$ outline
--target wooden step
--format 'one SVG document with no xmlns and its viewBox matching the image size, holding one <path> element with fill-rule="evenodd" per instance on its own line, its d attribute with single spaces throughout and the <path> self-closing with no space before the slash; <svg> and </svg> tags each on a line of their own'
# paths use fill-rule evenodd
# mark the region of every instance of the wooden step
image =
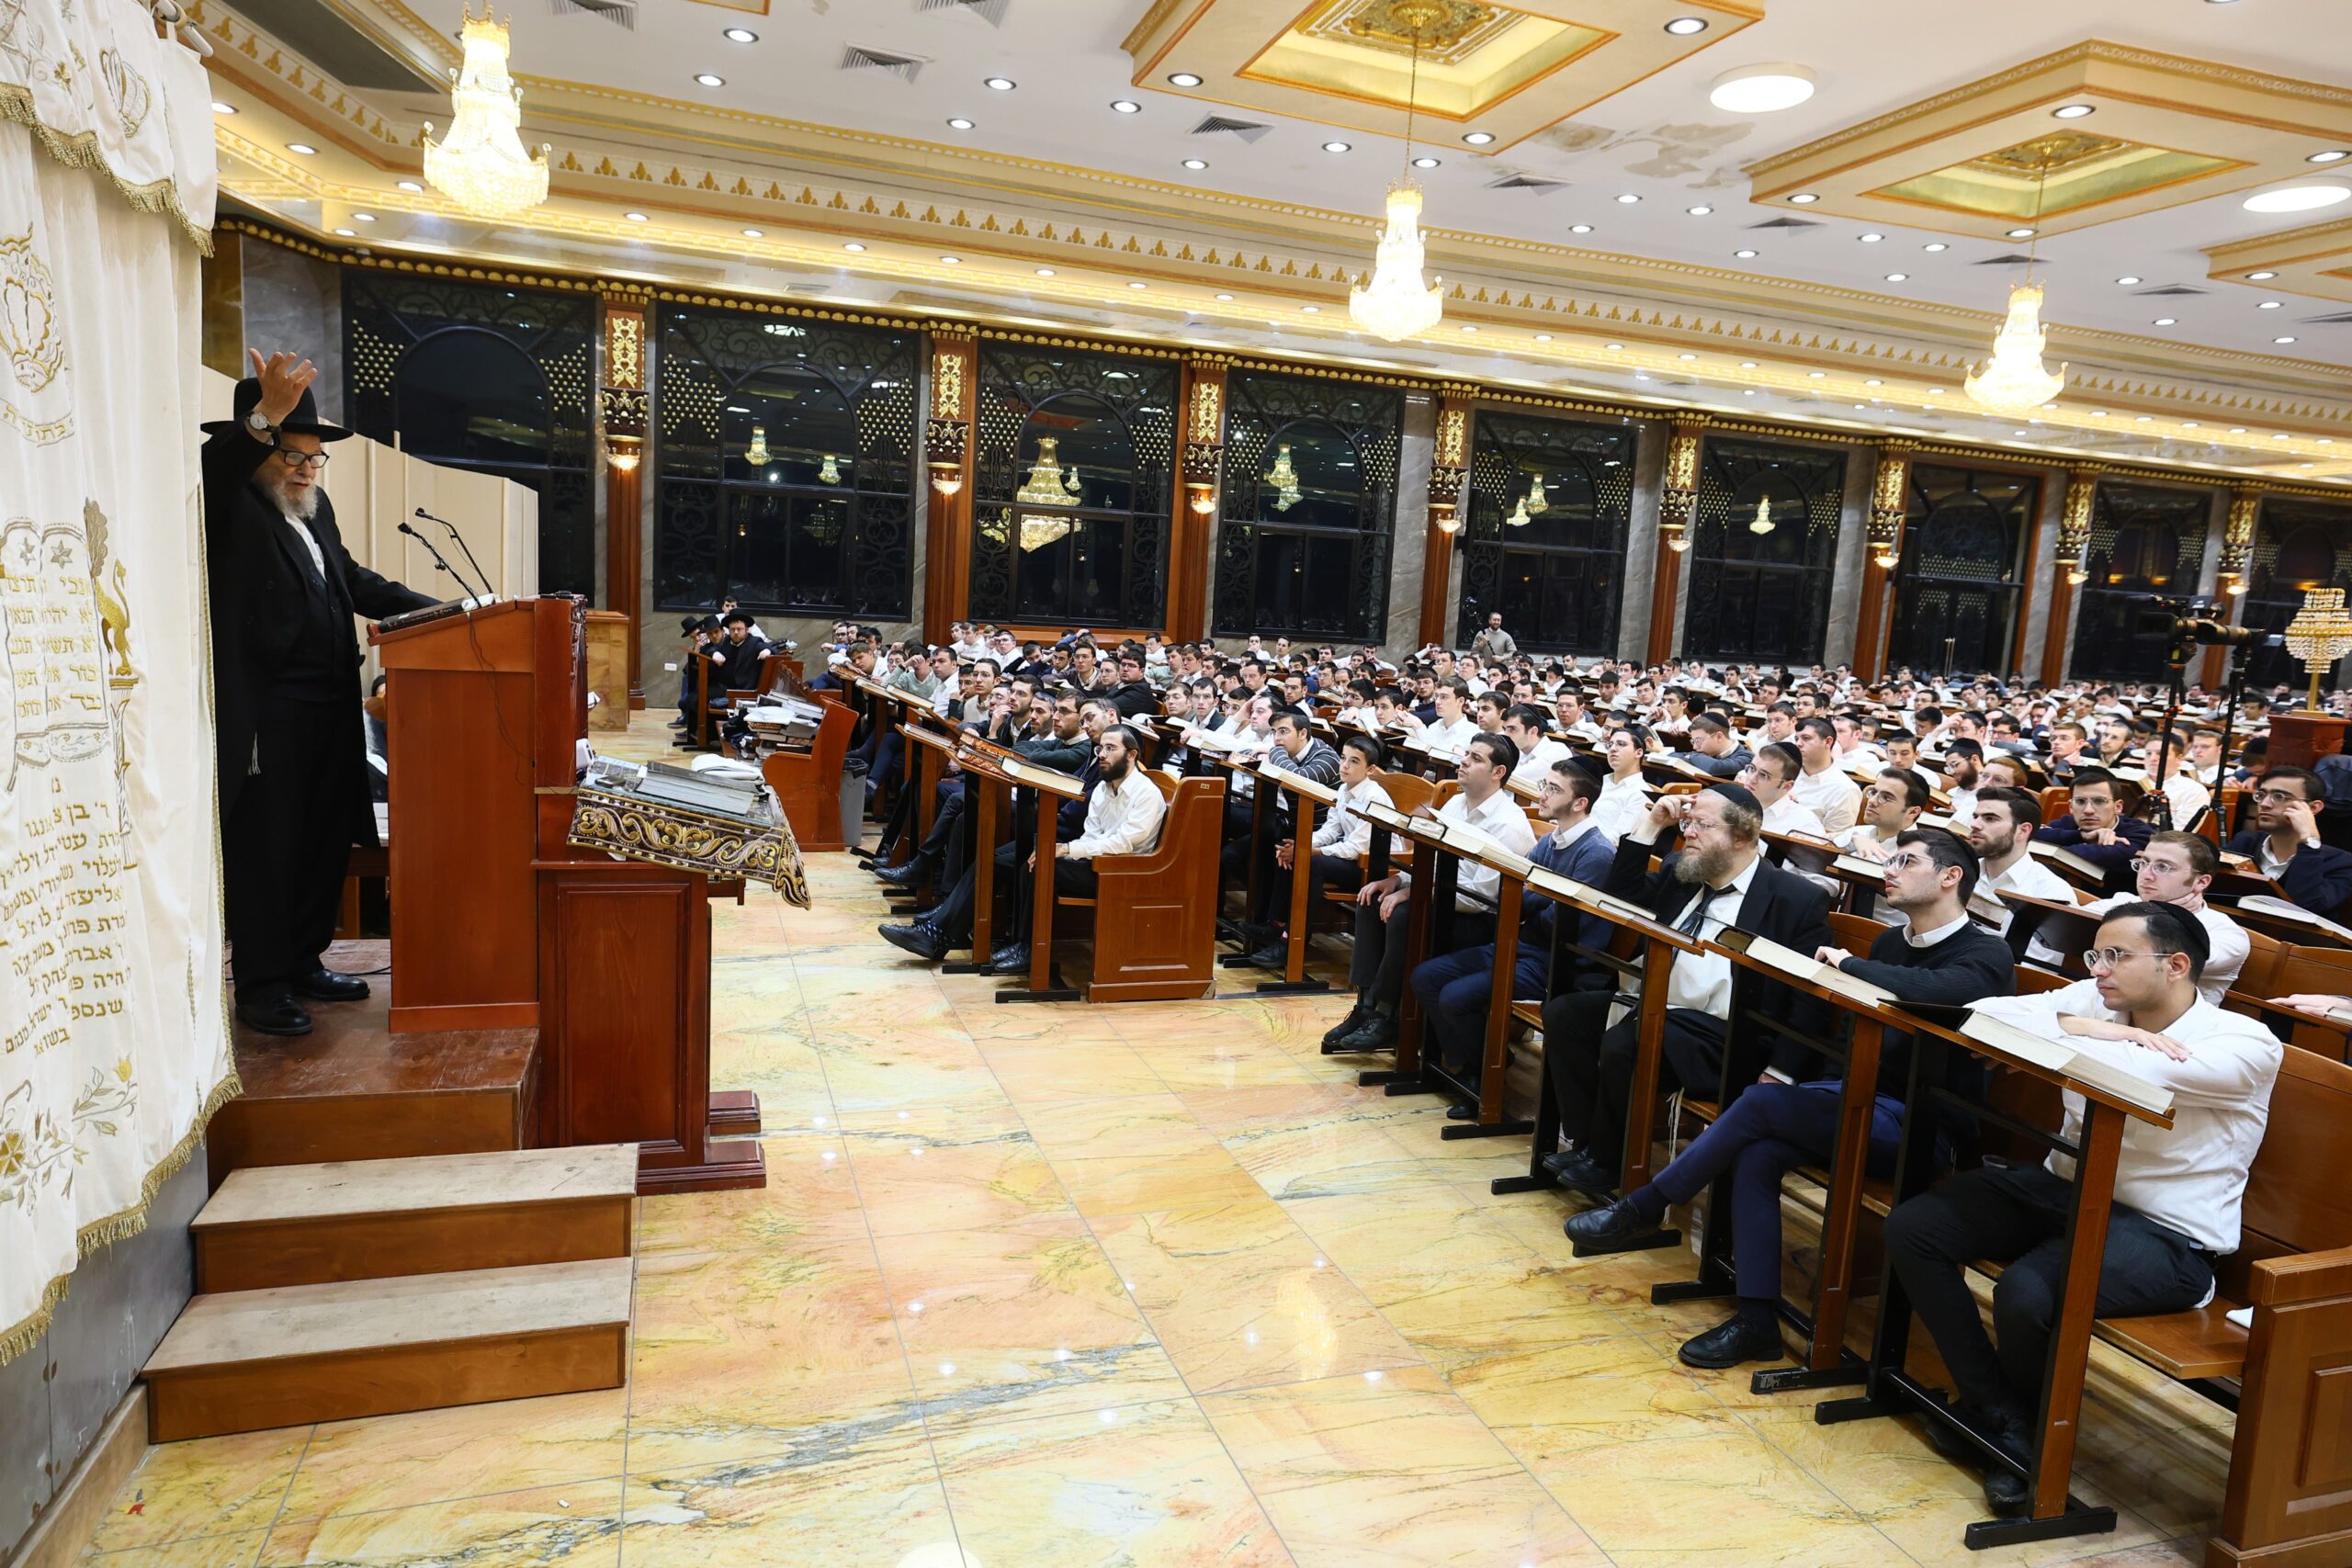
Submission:
<svg viewBox="0 0 2352 1568">
<path fill-rule="evenodd" d="M 416 1274 L 480 1270 L 629 1255 L 633 1235 L 637 1152 L 631 1144 L 243 1168 L 232 1174 L 192 1223 L 198 1292 L 214 1293 Z"/>
<path fill-rule="evenodd" d="M 151 1440 L 156 1442 L 459 1404 L 616 1387 L 625 1382 L 634 1260 L 610 1258 L 201 1295 L 192 1300 L 142 1371 L 148 1385 Z"/>
</svg>

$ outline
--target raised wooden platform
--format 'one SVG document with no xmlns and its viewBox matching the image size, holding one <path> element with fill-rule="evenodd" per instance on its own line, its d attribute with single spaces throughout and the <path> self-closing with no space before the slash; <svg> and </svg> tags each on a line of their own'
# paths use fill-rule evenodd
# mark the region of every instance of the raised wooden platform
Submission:
<svg viewBox="0 0 2352 1568">
<path fill-rule="evenodd" d="M 244 1093 L 219 1111 L 208 1134 L 209 1173 L 215 1189 L 238 1168 L 518 1149 L 536 1144 L 539 1036 L 536 1028 L 393 1034 L 388 1027 L 389 976 L 369 976 L 373 994 L 361 1003 L 310 1003 L 316 1028 L 311 1035 L 288 1040 L 235 1028 L 232 1046 Z M 356 970 L 367 948 L 380 953 L 385 943 L 340 943 L 328 961 L 338 968 Z"/>
<path fill-rule="evenodd" d="M 416 1274 L 468 1271 L 627 1256 L 631 1250 L 639 1164 L 633 1145 L 610 1145 L 244 1168 L 232 1174 L 192 1223 L 198 1292 L 212 1293 Z"/>
</svg>

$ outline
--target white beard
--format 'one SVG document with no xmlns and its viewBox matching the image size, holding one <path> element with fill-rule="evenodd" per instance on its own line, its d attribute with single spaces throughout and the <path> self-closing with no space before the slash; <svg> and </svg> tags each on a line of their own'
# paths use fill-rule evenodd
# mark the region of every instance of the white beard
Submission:
<svg viewBox="0 0 2352 1568">
<path fill-rule="evenodd" d="M 284 490 L 273 487 L 270 493 L 287 518 L 307 523 L 315 517 L 321 491 L 315 485 L 303 491 L 299 502 L 289 497 Z"/>
</svg>

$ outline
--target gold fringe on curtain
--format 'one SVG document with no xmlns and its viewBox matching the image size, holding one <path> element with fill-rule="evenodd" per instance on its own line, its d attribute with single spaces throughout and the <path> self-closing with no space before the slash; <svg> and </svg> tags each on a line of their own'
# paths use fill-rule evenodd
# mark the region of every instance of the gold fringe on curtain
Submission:
<svg viewBox="0 0 2352 1568">
<path fill-rule="evenodd" d="M 63 132 L 43 124 L 37 117 L 30 93 L 20 86 L 0 86 L 0 115 L 32 130 L 46 152 L 63 166 L 90 170 L 105 176 L 134 210 L 170 216 L 203 256 L 210 256 L 214 248 L 209 229 L 194 223 L 180 203 L 175 181 L 167 178 L 139 186 L 127 183 L 106 163 L 95 132 Z M 0 1364 L 8 1359 L 0 1353 Z"/>
</svg>

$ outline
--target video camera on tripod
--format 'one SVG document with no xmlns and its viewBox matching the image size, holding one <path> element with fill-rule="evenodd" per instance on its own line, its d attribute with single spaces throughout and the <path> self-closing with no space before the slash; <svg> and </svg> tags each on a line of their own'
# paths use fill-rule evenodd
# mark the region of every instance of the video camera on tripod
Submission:
<svg viewBox="0 0 2352 1568">
<path fill-rule="evenodd" d="M 2252 643 L 2257 635 L 2255 628 L 2230 625 L 2221 618 L 2226 612 L 2220 606 L 2191 598 L 2152 597 L 2150 604 L 2141 611 L 2139 621 L 2141 631 L 2164 634 L 2177 650 L 2172 661 L 2177 665 L 2185 662 L 2187 646 L 2244 646 Z"/>
</svg>

